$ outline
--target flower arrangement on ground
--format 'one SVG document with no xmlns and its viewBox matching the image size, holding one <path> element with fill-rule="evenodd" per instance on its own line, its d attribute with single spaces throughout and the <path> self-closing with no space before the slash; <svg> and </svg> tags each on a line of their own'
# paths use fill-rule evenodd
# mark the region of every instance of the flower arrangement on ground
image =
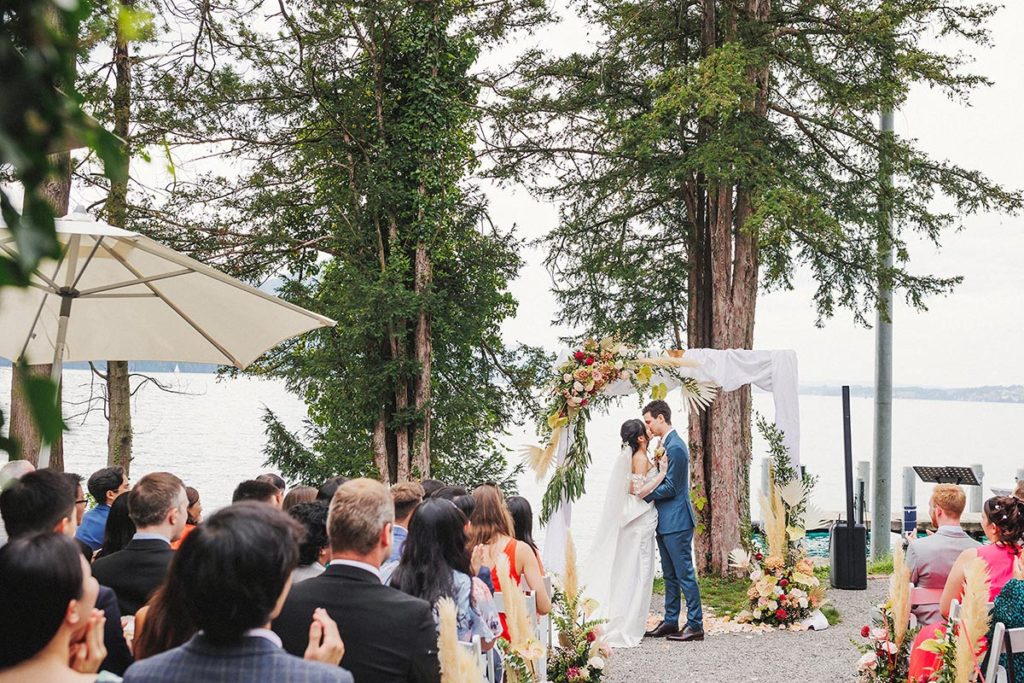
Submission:
<svg viewBox="0 0 1024 683">
<path fill-rule="evenodd" d="M 893 558 L 893 572 L 890 579 L 888 600 L 879 607 L 881 625 L 875 627 L 868 625 L 862 626 L 861 635 L 865 642 L 855 643 L 862 656 L 858 663 L 858 681 L 895 683 L 907 680 L 910 655 L 917 629 L 910 629 L 910 592 L 909 588 L 910 570 L 905 561 L 902 546 L 897 545 Z"/>
<path fill-rule="evenodd" d="M 548 679 L 554 683 L 596 683 L 601 680 L 611 649 L 603 642 L 601 626 L 606 620 L 596 620 L 591 618 L 598 605 L 594 600 L 585 597 L 578 585 L 574 546 L 570 535 L 567 539 L 566 554 L 566 571 L 561 590 L 557 591 L 553 599 L 552 620 L 559 634 L 558 643 L 553 645 L 548 664 Z"/>
<path fill-rule="evenodd" d="M 776 626 L 786 626 L 803 620 L 825 603 L 825 589 L 815 574 L 813 562 L 808 558 L 802 542 L 810 525 L 816 524 L 820 515 L 807 502 L 816 479 L 809 476 L 798 477 L 779 429 L 758 415 L 758 427 L 768 443 L 771 457 L 768 491 L 761 493 L 761 508 L 767 549 L 755 545 L 752 550 L 737 547 L 730 555 L 730 566 L 748 574 L 751 584 L 748 590 L 749 606 L 736 620 Z"/>
<path fill-rule="evenodd" d="M 959 622 L 952 628 L 947 628 L 940 638 L 925 641 L 920 647 L 940 655 L 940 667 L 927 679 L 928 683 L 969 683 L 975 679 L 975 673 L 980 673 L 980 667 L 985 655 L 990 619 L 988 604 L 989 582 L 987 565 L 981 557 L 975 557 L 965 566 L 963 597 Z"/>
<path fill-rule="evenodd" d="M 539 481 L 553 464 L 559 443 L 568 430 L 569 449 L 564 460 L 556 469 L 543 497 L 540 521 L 545 524 L 562 500 L 577 500 L 584 493 L 584 478 L 590 459 L 586 430 L 592 408 L 599 407 L 612 399 L 604 390 L 617 381 L 629 381 L 640 396 L 644 396 L 649 391 L 652 398 L 665 398 L 669 387 L 664 382 L 652 385 L 656 368 L 681 384 L 684 397 L 693 408 L 703 408 L 710 404 L 716 393 L 716 386 L 680 374 L 679 368 L 697 367 L 697 363 L 686 359 L 682 351 L 670 351 L 666 357 L 642 357 L 638 351 L 620 342 L 613 336 L 599 340 L 589 339 L 570 353 L 568 358 L 557 366 L 548 387 L 549 400 L 543 411 L 542 435 L 545 439 L 545 446 L 529 446 L 525 448 L 531 467 Z"/>
<path fill-rule="evenodd" d="M 544 645 L 538 640 L 533 624 L 533 618 L 528 612 L 526 600 L 519 583 L 511 578 L 510 564 L 507 557 L 503 554 L 498 557 L 497 569 L 500 573 L 503 591 L 504 607 L 509 634 L 509 640 L 499 639 L 497 644 L 502 654 L 505 679 L 509 683 L 534 683 L 537 679 L 537 663 L 544 654 Z"/>
</svg>

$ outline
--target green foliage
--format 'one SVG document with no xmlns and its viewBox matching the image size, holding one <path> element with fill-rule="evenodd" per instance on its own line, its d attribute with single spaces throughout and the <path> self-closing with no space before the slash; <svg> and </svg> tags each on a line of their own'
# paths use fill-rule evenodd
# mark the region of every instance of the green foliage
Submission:
<svg viewBox="0 0 1024 683">
<path fill-rule="evenodd" d="M 591 461 L 586 426 L 589 421 L 590 413 L 588 409 L 582 408 L 568 428 L 572 430 L 570 444 L 563 463 L 557 466 L 543 496 L 539 521 L 542 525 L 547 523 L 551 516 L 563 501 L 578 500 L 586 492 L 586 473 Z"/>
<path fill-rule="evenodd" d="M 893 572 L 893 559 L 891 555 L 886 556 L 875 560 L 870 560 L 867 565 L 867 575 L 891 575 Z"/>
</svg>

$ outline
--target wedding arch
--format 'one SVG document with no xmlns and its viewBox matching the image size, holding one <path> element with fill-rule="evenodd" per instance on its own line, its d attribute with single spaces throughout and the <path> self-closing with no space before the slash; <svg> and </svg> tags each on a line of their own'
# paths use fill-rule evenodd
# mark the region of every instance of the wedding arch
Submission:
<svg viewBox="0 0 1024 683">
<path fill-rule="evenodd" d="M 637 394 L 663 398 L 678 387 L 691 409 L 707 408 L 719 391 L 728 392 L 749 384 L 773 394 L 775 411 L 774 419 L 795 467 L 799 468 L 799 414 L 797 357 L 793 350 L 690 349 L 645 354 L 611 339 L 587 340 L 579 349 L 563 352 L 555 366 L 549 387 L 549 404 L 544 432 L 545 445 L 527 447 L 531 467 L 540 479 L 554 466 L 542 503 L 541 522 L 546 525 L 544 556 L 546 566 L 557 572 L 564 571 L 566 536 L 571 527 L 572 503 L 583 495 L 587 470 L 591 461 L 585 429 L 595 408 L 626 395 Z"/>
</svg>

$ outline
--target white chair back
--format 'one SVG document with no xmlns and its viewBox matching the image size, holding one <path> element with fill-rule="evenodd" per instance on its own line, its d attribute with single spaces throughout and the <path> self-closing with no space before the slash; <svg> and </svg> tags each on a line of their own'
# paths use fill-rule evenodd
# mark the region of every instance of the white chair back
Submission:
<svg viewBox="0 0 1024 683">
<path fill-rule="evenodd" d="M 1004 653 L 1009 656 L 1024 653 L 1024 628 L 1007 629 L 1003 623 L 999 622 L 995 626 L 989 650 L 989 660 L 984 680 L 989 683 L 1007 683 L 1007 672 L 999 663 L 1000 655 Z M 1005 648 L 1007 639 L 1009 643 L 1009 649 Z"/>
<path fill-rule="evenodd" d="M 543 643 L 545 640 L 537 612 L 536 594 L 531 591 L 524 591 L 524 600 L 531 625 L 539 641 Z M 542 683 L 546 681 L 547 650 L 549 643 L 545 643 L 545 653 L 537 664 L 537 679 Z M 501 615 L 506 613 L 504 602 L 504 597 L 502 592 L 496 592 L 493 596 L 497 610 Z"/>
<path fill-rule="evenodd" d="M 479 636 L 473 636 L 472 642 L 459 641 L 459 646 L 470 654 L 478 664 L 478 667 L 482 674 L 482 681 L 487 681 L 487 683 L 494 683 L 493 674 L 493 663 L 488 661 L 491 657 L 482 651 L 482 644 Z"/>
<path fill-rule="evenodd" d="M 950 625 L 954 625 L 960 621 L 960 614 L 962 607 L 959 599 L 954 599 L 951 604 L 948 620 Z M 987 603 L 988 612 L 991 613 L 993 606 L 992 601 Z"/>
</svg>

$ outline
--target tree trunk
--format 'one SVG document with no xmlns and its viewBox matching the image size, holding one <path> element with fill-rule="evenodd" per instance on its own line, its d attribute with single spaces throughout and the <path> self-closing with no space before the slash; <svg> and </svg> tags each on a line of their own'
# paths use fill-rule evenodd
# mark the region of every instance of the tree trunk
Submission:
<svg viewBox="0 0 1024 683">
<path fill-rule="evenodd" d="M 36 428 L 27 399 L 19 384 L 19 372 L 12 372 L 11 404 L 9 436 L 20 444 L 21 457 L 37 465 L 41 446 L 40 437 Z M 61 152 L 50 156 L 51 163 L 56 170 L 56 175 L 41 186 L 40 193 L 52 205 L 55 216 L 64 216 L 68 214 L 71 183 L 70 152 Z M 61 434 L 51 446 L 50 457 L 50 468 L 59 471 L 64 471 L 63 438 Z M 53 365 L 48 363 L 29 366 L 29 373 L 34 376 L 49 377 Z M 62 406 L 62 386 L 58 386 L 58 406 Z"/>
<path fill-rule="evenodd" d="M 130 398 L 130 381 L 127 361 L 107 360 L 108 435 L 108 465 L 120 465 L 128 472 L 132 458 L 132 424 Z M 114 60 L 115 72 L 115 88 L 112 100 L 114 119 L 114 133 L 124 140 L 129 140 L 131 107 L 131 67 L 128 42 L 118 22 L 115 28 Z M 106 205 L 106 211 L 109 222 L 116 227 L 125 228 L 127 224 L 127 198 L 130 152 L 123 156 L 122 180 L 112 181 Z M 131 9 L 134 0 L 124 0 L 121 5 Z"/>
<path fill-rule="evenodd" d="M 431 324 L 429 312 L 429 302 L 425 300 L 428 296 L 432 281 L 432 262 L 425 245 L 421 244 L 417 246 L 415 264 L 416 270 L 415 289 L 420 298 L 420 308 L 416 331 L 415 348 L 416 359 L 419 365 L 419 375 L 416 386 L 415 405 L 417 414 L 420 418 L 420 424 L 416 455 L 413 464 L 413 473 L 418 478 L 426 478 L 430 476 L 431 418 L 431 363 L 432 347 Z"/>
</svg>

